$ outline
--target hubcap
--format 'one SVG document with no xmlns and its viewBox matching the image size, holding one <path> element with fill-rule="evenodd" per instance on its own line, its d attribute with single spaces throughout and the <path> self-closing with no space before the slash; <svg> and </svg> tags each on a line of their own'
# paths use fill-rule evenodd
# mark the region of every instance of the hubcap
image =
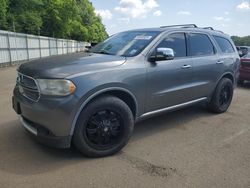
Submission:
<svg viewBox="0 0 250 188">
<path fill-rule="evenodd" d="M 121 139 L 121 135 L 123 131 L 123 126 L 120 115 L 117 113 L 111 110 L 102 110 L 104 111 L 99 111 L 90 117 L 87 123 L 86 130 L 86 135 L 88 143 L 97 148 L 100 149 L 110 148 L 119 142 L 119 139 Z"/>
</svg>

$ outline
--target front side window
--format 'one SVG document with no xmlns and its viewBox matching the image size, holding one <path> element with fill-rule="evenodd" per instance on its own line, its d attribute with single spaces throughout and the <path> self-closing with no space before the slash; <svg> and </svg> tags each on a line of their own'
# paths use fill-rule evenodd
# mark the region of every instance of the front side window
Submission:
<svg viewBox="0 0 250 188">
<path fill-rule="evenodd" d="M 126 32 L 119 33 L 115 35 L 114 35 L 102 42 L 93 47 L 90 52 L 95 53 L 123 56 L 128 57 L 132 57 L 138 55 L 142 50 L 146 48 L 146 46 L 150 44 L 150 42 L 161 32 L 157 31 L 128 31 Z"/>
<path fill-rule="evenodd" d="M 176 34 L 171 34 L 167 37 L 159 44 L 157 48 L 169 48 L 173 49 L 175 57 L 186 57 L 187 53 L 186 46 L 186 38 L 184 33 L 174 33 Z"/>
<path fill-rule="evenodd" d="M 232 45 L 229 40 L 226 39 L 222 37 L 214 36 L 213 36 L 216 41 L 218 44 L 220 48 L 223 53 L 233 53 L 234 51 L 234 49 Z"/>
<path fill-rule="evenodd" d="M 200 34 L 194 33 L 193 34 L 189 34 L 190 50 L 190 55 L 193 56 L 200 56 L 213 55 L 215 53 L 213 44 L 212 43 L 208 36 L 204 34 Z"/>
</svg>

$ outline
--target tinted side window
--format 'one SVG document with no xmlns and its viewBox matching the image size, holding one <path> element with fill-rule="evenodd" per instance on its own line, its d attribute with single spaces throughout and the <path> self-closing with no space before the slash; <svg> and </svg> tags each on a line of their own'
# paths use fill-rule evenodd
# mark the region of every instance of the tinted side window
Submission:
<svg viewBox="0 0 250 188">
<path fill-rule="evenodd" d="M 189 34 L 190 48 L 190 55 L 192 56 L 196 56 L 211 55 L 215 53 L 213 44 L 212 43 L 208 36 L 204 34 Z"/>
<path fill-rule="evenodd" d="M 168 48 L 172 48 L 175 54 L 175 57 L 185 57 L 187 55 L 186 51 L 186 38 L 184 33 L 174 33 L 176 34 L 171 34 L 161 42 L 158 46 L 159 49 L 159 47 Z"/>
<path fill-rule="evenodd" d="M 234 51 L 234 49 L 232 45 L 229 40 L 226 39 L 221 37 L 215 36 L 214 37 L 220 48 L 223 53 L 233 53 Z"/>
</svg>

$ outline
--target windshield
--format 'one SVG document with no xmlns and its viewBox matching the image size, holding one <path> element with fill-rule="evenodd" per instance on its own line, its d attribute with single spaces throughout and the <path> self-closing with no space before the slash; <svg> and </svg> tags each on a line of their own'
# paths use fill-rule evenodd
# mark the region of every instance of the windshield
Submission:
<svg viewBox="0 0 250 188">
<path fill-rule="evenodd" d="M 114 35 L 102 42 L 93 47 L 90 52 L 95 53 L 107 54 L 112 55 L 116 55 L 128 57 L 132 57 L 138 55 L 160 32 L 158 31 L 127 31 L 129 32 L 124 32 Z"/>
</svg>

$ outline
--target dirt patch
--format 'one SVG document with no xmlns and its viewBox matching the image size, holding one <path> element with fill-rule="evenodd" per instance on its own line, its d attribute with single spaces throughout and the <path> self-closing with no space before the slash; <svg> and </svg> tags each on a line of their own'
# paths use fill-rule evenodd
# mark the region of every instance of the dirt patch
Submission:
<svg viewBox="0 0 250 188">
<path fill-rule="evenodd" d="M 151 176 L 157 176 L 165 178 L 170 176 L 172 174 L 176 174 L 177 172 L 177 170 L 175 168 L 167 166 L 160 166 L 156 165 L 144 160 L 143 159 L 128 155 L 124 153 L 122 153 L 122 154 L 118 156 L 118 158 L 129 163 L 130 164 L 135 168 L 141 171 L 146 174 L 150 175 Z"/>
</svg>

